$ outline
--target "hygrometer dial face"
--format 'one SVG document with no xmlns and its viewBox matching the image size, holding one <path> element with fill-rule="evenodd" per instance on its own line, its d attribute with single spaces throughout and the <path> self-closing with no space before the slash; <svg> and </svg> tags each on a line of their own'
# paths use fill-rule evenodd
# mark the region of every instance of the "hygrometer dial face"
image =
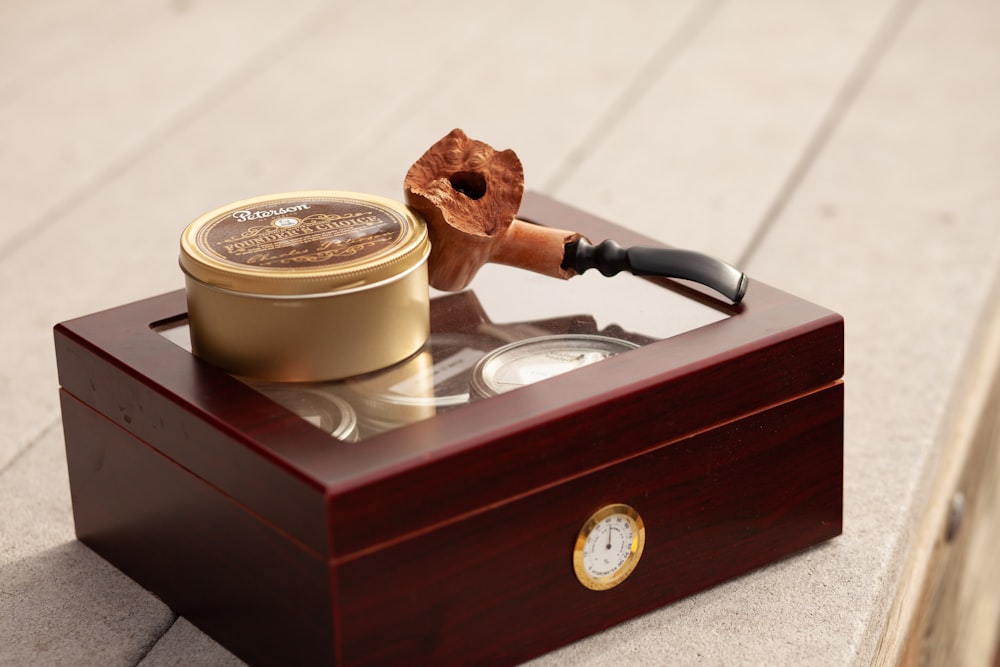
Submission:
<svg viewBox="0 0 1000 667">
<path fill-rule="evenodd" d="M 538 337 L 515 342 L 495 350 L 481 359 L 474 370 L 472 380 L 472 391 L 480 397 L 490 397 L 571 371 L 638 347 L 635 343 L 605 336 L 580 334 L 569 334 Z"/>
<path fill-rule="evenodd" d="M 577 577 L 584 586 L 594 590 L 605 590 L 616 586 L 626 579 L 635 568 L 642 554 L 645 540 L 645 527 L 640 515 L 630 506 L 623 504 L 612 504 L 602 508 L 589 517 L 579 532 L 573 552 L 573 566 Z"/>
</svg>

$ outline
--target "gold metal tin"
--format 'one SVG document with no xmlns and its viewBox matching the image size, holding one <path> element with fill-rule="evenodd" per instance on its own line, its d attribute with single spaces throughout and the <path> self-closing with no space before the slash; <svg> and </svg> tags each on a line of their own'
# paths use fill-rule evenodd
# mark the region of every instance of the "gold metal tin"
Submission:
<svg viewBox="0 0 1000 667">
<path fill-rule="evenodd" d="M 429 249 L 426 227 L 421 217 L 400 202 L 367 194 L 335 191 L 307 191 L 285 193 L 243 200 L 212 210 L 192 222 L 181 236 L 180 264 L 185 276 L 192 348 L 196 355 L 231 372 L 245 376 L 278 381 L 316 381 L 338 379 L 387 367 L 415 353 L 429 336 L 429 302 L 426 261 Z"/>
</svg>

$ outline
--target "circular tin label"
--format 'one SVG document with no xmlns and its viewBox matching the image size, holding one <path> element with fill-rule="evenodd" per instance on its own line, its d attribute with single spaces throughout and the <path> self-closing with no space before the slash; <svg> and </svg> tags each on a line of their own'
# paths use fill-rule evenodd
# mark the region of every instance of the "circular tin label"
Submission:
<svg viewBox="0 0 1000 667">
<path fill-rule="evenodd" d="M 248 267 L 283 269 L 333 267 L 377 257 L 396 247 L 407 234 L 408 224 L 404 217 L 390 208 L 373 201 L 316 198 L 295 200 L 272 200 L 229 211 L 203 225 L 197 235 L 197 245 L 203 252 L 222 261 Z"/>
</svg>

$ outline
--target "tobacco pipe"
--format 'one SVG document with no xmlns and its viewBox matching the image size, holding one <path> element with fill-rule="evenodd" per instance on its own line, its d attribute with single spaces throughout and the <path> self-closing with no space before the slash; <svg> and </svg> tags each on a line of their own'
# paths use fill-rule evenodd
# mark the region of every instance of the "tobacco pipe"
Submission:
<svg viewBox="0 0 1000 667">
<path fill-rule="evenodd" d="M 737 304 L 742 300 L 749 280 L 745 274 L 727 263 L 697 252 L 677 249 L 634 247 L 625 249 L 609 239 L 595 246 L 579 233 L 536 225 L 516 218 L 524 189 L 523 166 L 512 150 L 497 151 L 483 142 L 471 139 L 461 129 L 455 129 L 428 149 L 408 170 L 404 182 L 405 201 L 426 219 L 431 246 L 428 268 L 430 285 L 443 291 L 457 291 L 465 288 L 482 265 L 488 262 L 501 263 L 564 279 L 595 268 L 607 277 L 626 270 L 636 275 L 679 278 L 705 284 Z"/>
</svg>

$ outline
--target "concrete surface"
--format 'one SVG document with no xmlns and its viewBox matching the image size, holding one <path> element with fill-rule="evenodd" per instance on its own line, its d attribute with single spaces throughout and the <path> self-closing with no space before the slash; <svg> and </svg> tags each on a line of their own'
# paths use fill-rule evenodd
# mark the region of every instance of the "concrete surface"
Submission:
<svg viewBox="0 0 1000 667">
<path fill-rule="evenodd" d="M 176 262 L 178 235 L 190 219 L 218 205 L 255 194 L 313 188 L 358 190 L 399 198 L 404 171 L 431 143 L 454 127 L 521 155 L 528 186 L 667 242 L 723 256 L 759 279 L 843 313 L 847 321 L 845 535 L 826 544 L 543 657 L 536 664 L 849 665 L 893 662 L 913 611 L 905 596 L 947 511 L 932 492 L 945 470 L 970 388 L 992 372 L 1000 254 L 1000 5 L 984 0 L 705 1 L 357 2 L 234 0 L 35 0 L 0 8 L 0 304 L 0 665 L 235 664 L 234 657 L 74 539 L 51 338 L 54 323 L 183 286 Z"/>
</svg>

